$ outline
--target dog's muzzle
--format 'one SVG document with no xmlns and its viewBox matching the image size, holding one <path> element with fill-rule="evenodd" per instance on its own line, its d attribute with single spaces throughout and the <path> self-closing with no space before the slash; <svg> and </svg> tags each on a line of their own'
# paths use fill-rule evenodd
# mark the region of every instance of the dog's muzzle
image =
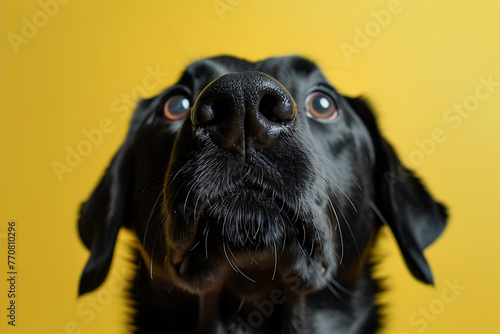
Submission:
<svg viewBox="0 0 500 334">
<path fill-rule="evenodd" d="M 290 268 L 310 286 L 318 286 L 324 283 L 316 283 L 317 276 L 327 277 L 333 269 L 325 264 L 334 262 L 332 236 L 328 220 L 324 212 L 326 197 L 318 183 L 320 179 L 317 167 L 311 159 L 311 151 L 298 128 L 297 106 L 289 92 L 278 81 L 266 74 L 254 71 L 226 74 L 214 80 L 201 91 L 179 133 L 172 153 L 165 184 L 166 238 L 172 241 L 167 259 L 173 274 L 197 289 L 205 282 L 209 284 L 213 277 L 224 277 L 233 269 L 243 277 L 247 273 L 267 280 Z M 328 255 L 323 252 L 328 244 Z"/>
</svg>

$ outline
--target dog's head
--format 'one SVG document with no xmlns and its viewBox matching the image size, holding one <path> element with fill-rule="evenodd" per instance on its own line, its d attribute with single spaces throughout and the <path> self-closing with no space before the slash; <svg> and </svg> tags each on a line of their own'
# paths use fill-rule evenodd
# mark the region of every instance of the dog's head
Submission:
<svg viewBox="0 0 500 334">
<path fill-rule="evenodd" d="M 91 255 L 81 279 L 80 293 L 91 291 L 102 283 L 109 268 L 118 231 L 122 225 L 136 232 L 150 278 L 165 280 L 193 292 L 202 292 L 222 283 L 245 294 L 273 283 L 278 276 L 292 273 L 301 283 L 294 287 L 299 293 L 321 289 L 334 280 L 350 288 L 356 284 L 379 226 L 384 223 L 391 227 L 410 271 L 421 281 L 432 284 L 432 275 L 422 251 L 438 237 L 445 225 L 446 215 L 443 206 L 434 201 L 418 180 L 402 166 L 391 147 L 380 134 L 371 111 L 363 101 L 342 96 L 329 82 L 314 63 L 299 57 L 273 58 L 254 63 L 231 57 L 218 57 L 198 61 L 187 68 L 177 83 L 154 98 L 141 101 L 132 119 L 127 137 L 90 199 L 82 206 L 79 228 L 81 236 Z"/>
</svg>

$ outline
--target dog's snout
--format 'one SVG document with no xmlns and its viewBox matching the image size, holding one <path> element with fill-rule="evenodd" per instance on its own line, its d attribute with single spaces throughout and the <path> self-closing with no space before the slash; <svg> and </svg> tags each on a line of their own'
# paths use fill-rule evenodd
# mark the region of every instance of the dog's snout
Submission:
<svg viewBox="0 0 500 334">
<path fill-rule="evenodd" d="M 290 126 L 297 114 L 296 106 L 290 94 L 277 80 L 266 74 L 259 72 L 238 72 L 222 76 L 210 83 L 200 94 L 192 110 L 191 120 L 196 128 L 203 128 L 207 130 L 215 144 L 222 148 L 235 150 L 243 156 L 248 156 L 258 149 L 272 146 L 286 128 Z"/>
</svg>

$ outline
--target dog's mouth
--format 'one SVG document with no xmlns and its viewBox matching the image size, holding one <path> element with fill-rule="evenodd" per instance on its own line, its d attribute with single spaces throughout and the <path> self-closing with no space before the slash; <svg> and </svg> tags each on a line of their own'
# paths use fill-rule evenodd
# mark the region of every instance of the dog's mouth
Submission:
<svg viewBox="0 0 500 334">
<path fill-rule="evenodd" d="M 172 206 L 178 210 L 167 211 L 166 232 L 170 245 L 166 263 L 171 274 L 187 289 L 198 292 L 224 282 L 239 282 L 238 278 L 254 287 L 261 282 L 272 282 L 276 284 L 283 284 L 283 277 L 292 275 L 297 283 L 296 290 L 306 291 L 319 288 L 328 281 L 335 269 L 331 247 L 325 254 L 325 244 L 332 240 L 331 234 L 327 237 L 324 230 L 319 229 L 312 214 L 305 208 L 300 207 L 286 199 L 286 195 L 265 184 L 244 183 L 226 190 L 215 196 L 204 196 L 194 193 Z"/>
</svg>

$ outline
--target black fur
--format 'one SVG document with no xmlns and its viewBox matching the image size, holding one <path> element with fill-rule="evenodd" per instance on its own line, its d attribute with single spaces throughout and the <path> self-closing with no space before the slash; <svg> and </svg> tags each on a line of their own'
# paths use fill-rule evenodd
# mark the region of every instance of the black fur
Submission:
<svg viewBox="0 0 500 334">
<path fill-rule="evenodd" d="M 391 147 L 380 134 L 371 110 L 363 100 L 344 97 L 334 89 L 314 63 L 299 57 L 273 58 L 254 63 L 231 57 L 217 57 L 199 61 L 189 66 L 177 83 L 154 98 L 141 101 L 133 117 L 127 137 L 90 199 L 82 205 L 79 227 L 81 238 L 92 253 L 80 281 L 80 294 L 94 290 L 102 283 L 108 272 L 118 231 L 122 226 L 135 232 L 139 241 L 137 277 L 131 286 L 131 295 L 137 310 L 134 321 L 138 333 L 374 333 L 379 325 L 375 295 L 380 289 L 371 275 L 370 253 L 379 227 L 386 223 L 393 232 L 408 266 L 417 279 L 432 285 L 433 277 L 422 251 L 442 233 L 446 219 L 445 207 L 433 200 L 417 178 L 402 165 Z M 183 108 L 170 109 L 173 95 L 183 97 L 191 103 L 185 114 L 175 114 Z"/>
</svg>

